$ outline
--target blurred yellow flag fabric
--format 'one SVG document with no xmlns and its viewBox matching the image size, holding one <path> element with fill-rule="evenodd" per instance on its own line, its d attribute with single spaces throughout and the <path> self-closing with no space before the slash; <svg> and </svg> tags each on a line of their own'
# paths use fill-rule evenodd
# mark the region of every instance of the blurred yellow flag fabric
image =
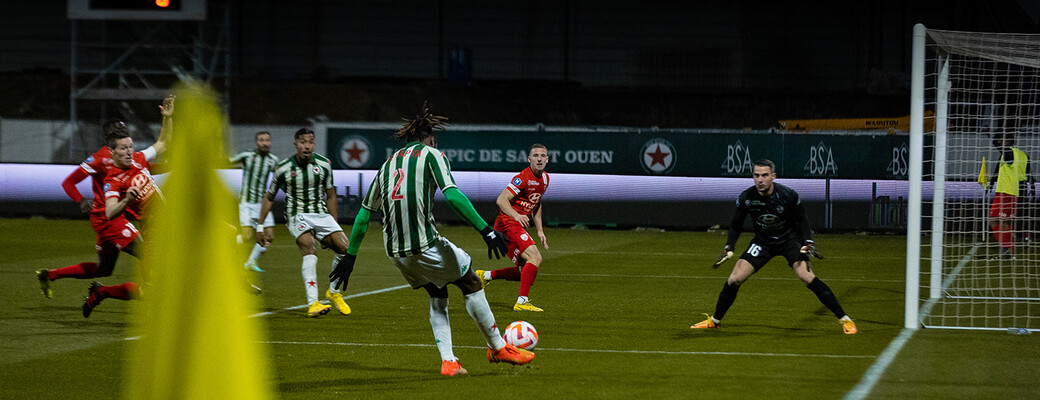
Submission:
<svg viewBox="0 0 1040 400">
<path fill-rule="evenodd" d="M 985 190 L 988 185 L 988 178 L 986 174 L 986 160 L 984 155 L 982 159 L 982 164 L 980 170 L 978 178 L 978 182 Z"/>
<path fill-rule="evenodd" d="M 243 251 L 235 243 L 237 216 L 234 196 L 218 174 L 218 169 L 228 161 L 224 148 L 225 124 L 213 91 L 200 83 L 178 85 L 173 126 L 166 156 L 169 171 L 162 187 L 166 202 L 150 207 L 145 251 L 141 261 L 142 270 L 149 271 L 151 280 L 143 285 L 141 301 L 134 309 L 133 326 L 140 329 L 140 338 L 132 343 L 127 365 L 125 394 L 127 399 L 273 399 L 268 350 L 263 343 L 260 320 L 248 317 L 258 309 L 258 299 L 248 293 Z"/>
</svg>

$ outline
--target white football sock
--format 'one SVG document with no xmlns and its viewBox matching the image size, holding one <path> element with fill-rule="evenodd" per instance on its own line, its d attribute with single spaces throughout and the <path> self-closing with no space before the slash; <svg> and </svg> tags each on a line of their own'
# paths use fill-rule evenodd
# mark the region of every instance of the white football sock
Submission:
<svg viewBox="0 0 1040 400">
<path fill-rule="evenodd" d="M 236 235 L 236 243 L 240 245 L 244 243 L 243 239 L 241 234 L 237 234 L 239 235 Z"/>
<path fill-rule="evenodd" d="M 479 290 L 471 294 L 465 295 L 465 303 L 466 309 L 473 319 L 484 336 L 489 347 L 494 350 L 498 350 L 505 346 L 505 342 L 500 333 L 497 327 L 494 316 L 487 301 L 483 290 Z"/>
<path fill-rule="evenodd" d="M 449 321 L 448 310 L 448 298 L 436 298 L 430 297 L 430 321 L 437 347 L 441 355 L 443 361 L 454 361 L 458 359 L 453 355 L 451 329 Z"/>
<path fill-rule="evenodd" d="M 526 304 L 529 300 L 530 299 L 526 296 L 518 296 L 517 303 L 520 304 Z"/>
<path fill-rule="evenodd" d="M 249 256 L 248 262 L 253 262 L 254 264 L 262 254 L 267 251 L 267 248 L 262 246 L 258 243 L 254 245 L 254 246 Z"/>
<path fill-rule="evenodd" d="M 305 286 L 307 301 L 308 306 L 318 300 L 318 292 L 316 274 L 316 265 L 318 258 L 316 255 L 303 255 L 302 270 L 302 275 Z"/>
<path fill-rule="evenodd" d="M 494 280 L 493 279 L 491 275 L 491 271 L 489 270 L 483 272 L 483 279 L 486 281 Z"/>
<path fill-rule="evenodd" d="M 340 254 L 336 254 L 331 264 L 331 268 L 333 268 L 329 271 L 335 270 L 336 267 L 343 257 L 344 256 Z M 330 292 L 333 293 L 340 293 L 340 290 L 331 281 L 330 283 Z"/>
</svg>

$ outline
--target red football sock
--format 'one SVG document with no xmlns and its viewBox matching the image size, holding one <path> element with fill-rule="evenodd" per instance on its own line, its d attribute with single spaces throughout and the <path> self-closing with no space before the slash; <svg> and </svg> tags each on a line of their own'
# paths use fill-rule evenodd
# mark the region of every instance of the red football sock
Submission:
<svg viewBox="0 0 1040 400">
<path fill-rule="evenodd" d="M 125 300 L 137 299 L 139 294 L 139 288 L 137 284 L 133 282 L 128 282 L 121 285 L 109 286 L 101 286 L 97 291 L 101 298 L 111 298 Z"/>
<path fill-rule="evenodd" d="M 93 278 L 98 264 L 94 262 L 85 262 L 79 264 L 71 265 L 66 267 L 50 270 L 47 272 L 51 281 L 63 278 L 71 278 L 84 279 Z"/>
<path fill-rule="evenodd" d="M 538 267 L 530 263 L 526 263 L 522 270 L 520 282 L 519 296 L 528 296 L 530 289 L 534 282 L 538 271 Z"/>
<path fill-rule="evenodd" d="M 491 271 L 491 279 L 504 279 L 510 281 L 521 281 L 521 270 L 517 267 L 513 266 Z"/>
<path fill-rule="evenodd" d="M 999 244 L 1001 248 L 1009 249 L 1013 249 L 1013 244 L 1012 233 L 1008 230 L 999 226 L 994 229 L 994 235 Z"/>
</svg>

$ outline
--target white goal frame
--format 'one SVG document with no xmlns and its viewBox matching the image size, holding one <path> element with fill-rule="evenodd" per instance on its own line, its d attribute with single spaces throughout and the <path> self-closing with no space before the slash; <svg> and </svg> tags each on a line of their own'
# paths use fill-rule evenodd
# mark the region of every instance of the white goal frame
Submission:
<svg viewBox="0 0 1040 400">
<path fill-rule="evenodd" d="M 976 251 L 981 244 L 973 245 L 961 262 L 944 272 L 944 242 L 945 236 L 947 185 L 964 183 L 949 183 L 947 174 L 949 99 L 951 88 L 949 59 L 953 57 L 972 57 L 1036 69 L 1040 69 L 1040 35 L 1009 34 L 1005 37 L 1015 37 L 1016 46 L 1001 47 L 1002 34 L 941 31 L 928 31 L 923 24 L 916 24 L 913 30 L 912 50 L 908 212 L 906 254 L 906 274 L 904 328 L 915 329 L 924 327 L 951 329 L 996 330 L 1025 328 L 1031 331 L 1040 331 L 1040 327 L 1035 324 L 1040 317 L 1040 300 L 1031 287 L 1029 297 L 976 297 L 979 301 L 998 300 L 1028 302 L 1025 320 L 1034 326 L 993 326 L 1003 320 L 998 315 L 988 322 L 959 322 L 927 325 L 925 321 L 936 304 L 948 299 L 969 298 L 950 294 L 946 290 L 958 275 L 967 260 L 977 259 Z M 949 53 L 935 52 L 934 70 L 929 71 L 926 62 L 929 39 L 945 52 L 949 49 L 942 45 L 943 34 L 971 38 L 973 44 L 994 49 L 1003 54 L 995 56 L 960 48 Z M 935 108 L 934 128 L 925 132 L 925 105 L 930 99 Z M 934 143 L 934 152 L 929 162 L 932 166 L 932 171 L 925 171 L 925 147 L 926 133 Z M 982 219 L 982 242 L 986 241 L 988 234 L 986 221 Z M 922 286 L 922 263 L 926 263 L 928 281 Z M 929 215 L 924 215 L 924 205 L 928 201 L 932 202 Z M 930 230 L 925 230 L 922 226 L 926 218 L 930 219 Z M 922 248 L 929 248 L 930 252 L 922 258 Z M 1038 160 L 1031 156 L 1030 165 L 1036 165 Z M 1036 167 L 1031 166 L 1033 175 L 1037 174 Z M 924 176 L 932 176 L 932 181 L 926 181 Z M 926 289 L 927 295 L 922 297 L 922 288 Z M 1029 268 L 1040 268 L 1040 264 Z M 1026 260 L 1028 266 L 1033 260 Z M 931 93 L 934 97 L 926 98 Z"/>
</svg>

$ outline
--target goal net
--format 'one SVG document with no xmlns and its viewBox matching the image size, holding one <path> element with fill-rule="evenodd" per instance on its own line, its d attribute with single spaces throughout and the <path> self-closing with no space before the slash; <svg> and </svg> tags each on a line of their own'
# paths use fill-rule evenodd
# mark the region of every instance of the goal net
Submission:
<svg viewBox="0 0 1040 400">
<path fill-rule="evenodd" d="M 1040 156 L 1040 35 L 963 32 L 924 29 L 920 24 L 915 29 L 914 66 L 912 88 L 912 113 L 918 117 L 918 134 L 911 126 L 912 146 L 916 135 L 918 169 L 911 169 L 910 186 L 919 188 L 916 197 L 911 188 L 910 200 L 918 205 L 910 208 L 910 218 L 916 222 L 913 230 L 908 223 L 907 272 L 907 327 L 995 330 L 1014 328 L 1040 330 L 1040 251 L 1037 245 L 1038 202 L 1034 177 L 1038 175 L 1036 163 Z M 934 111 L 935 121 L 925 120 L 924 110 Z"/>
</svg>

